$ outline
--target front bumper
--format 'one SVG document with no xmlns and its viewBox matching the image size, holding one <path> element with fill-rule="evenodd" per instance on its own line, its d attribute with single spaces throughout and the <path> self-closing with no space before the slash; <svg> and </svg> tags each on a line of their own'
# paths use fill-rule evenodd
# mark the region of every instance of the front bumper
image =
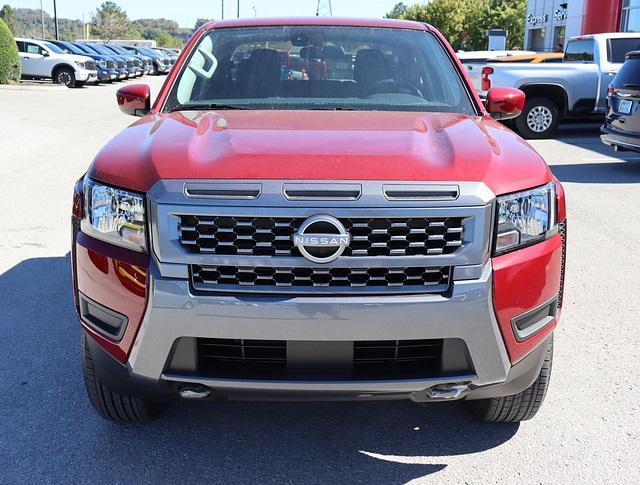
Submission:
<svg viewBox="0 0 640 485">
<path fill-rule="evenodd" d="M 466 381 L 478 386 L 498 383 L 505 380 L 510 364 L 494 315 L 491 297 L 491 266 L 487 263 L 480 279 L 454 283 L 451 296 L 435 295 L 403 296 L 373 296 L 354 298 L 335 297 L 331 298 L 301 297 L 284 299 L 225 296 L 199 296 L 191 294 L 188 281 L 158 277 L 155 268 L 151 268 L 149 304 L 128 362 L 133 374 L 149 379 L 197 383 L 216 388 L 268 389 L 276 391 L 323 390 L 368 392 L 383 391 L 387 388 L 412 392 L 443 381 L 442 377 L 402 382 L 298 382 L 286 381 L 270 382 L 219 380 L 201 377 L 189 377 L 164 370 L 174 341 L 185 336 L 208 338 L 302 341 L 411 340 L 426 339 L 457 338 L 465 341 L 475 372 L 446 377 L 447 382 Z"/>
<path fill-rule="evenodd" d="M 76 80 L 79 81 L 89 83 L 98 81 L 98 71 L 96 70 L 91 71 L 82 69 L 78 69 L 75 73 Z"/>
</svg>

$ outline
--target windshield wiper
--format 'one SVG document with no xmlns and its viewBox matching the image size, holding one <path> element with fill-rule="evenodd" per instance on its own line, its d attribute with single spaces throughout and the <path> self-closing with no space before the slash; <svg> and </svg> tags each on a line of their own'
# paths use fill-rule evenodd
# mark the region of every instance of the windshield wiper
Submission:
<svg viewBox="0 0 640 485">
<path fill-rule="evenodd" d="M 357 108 L 352 107 L 322 106 L 314 106 L 307 108 L 310 110 L 319 110 L 338 111 L 357 111 Z"/>
<path fill-rule="evenodd" d="M 221 103 L 211 103 L 193 104 L 179 104 L 174 107 L 171 111 L 205 110 L 247 110 L 252 108 L 244 106 L 233 105 Z"/>
</svg>

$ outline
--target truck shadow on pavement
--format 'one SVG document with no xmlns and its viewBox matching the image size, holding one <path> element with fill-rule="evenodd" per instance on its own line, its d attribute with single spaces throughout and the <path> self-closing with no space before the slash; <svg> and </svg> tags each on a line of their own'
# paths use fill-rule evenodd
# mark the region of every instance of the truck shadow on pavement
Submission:
<svg viewBox="0 0 640 485">
<path fill-rule="evenodd" d="M 610 147 L 600 142 L 600 125 L 591 123 L 575 123 L 561 126 L 557 138 L 560 142 L 584 150 L 582 163 L 568 164 L 552 164 L 551 169 L 555 176 L 563 182 L 605 184 L 619 184 L 640 183 L 640 153 L 628 151 L 622 152 L 616 152 Z"/>
<path fill-rule="evenodd" d="M 177 402 L 169 405 L 163 417 L 149 424 L 130 426 L 108 423 L 97 417 L 87 400 L 81 375 L 79 333 L 70 293 L 70 258 L 60 257 L 27 259 L 0 276 L 0 299 L 3 316 L 0 328 L 0 416 L 0 462 L 5 483 L 61 482 L 132 483 L 284 483 L 403 483 L 456 465 L 456 456 L 481 452 L 499 446 L 517 434 L 518 425 L 489 425 L 474 420 L 459 402 L 421 406 L 411 402 L 327 403 L 260 403 L 238 402 L 200 403 Z"/>
</svg>

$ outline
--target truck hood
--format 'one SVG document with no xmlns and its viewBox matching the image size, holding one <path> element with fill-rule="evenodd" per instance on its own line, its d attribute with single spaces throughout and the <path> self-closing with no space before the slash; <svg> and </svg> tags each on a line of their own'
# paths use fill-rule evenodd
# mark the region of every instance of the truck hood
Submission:
<svg viewBox="0 0 640 485">
<path fill-rule="evenodd" d="M 122 187 L 144 192 L 160 179 L 267 179 L 336 180 L 460 181 L 482 181 L 497 195 L 544 184 L 553 179 L 550 170 L 534 149 L 514 133 L 488 117 L 472 117 L 458 114 L 393 112 L 307 111 L 186 111 L 161 114 L 149 114 L 124 130 L 107 144 L 96 157 L 88 173 L 94 179 Z"/>
<path fill-rule="evenodd" d="M 83 55 L 71 54 L 58 54 L 57 57 L 68 61 L 81 62 L 85 62 L 92 61 L 92 58 L 87 55 L 87 56 Z"/>
</svg>

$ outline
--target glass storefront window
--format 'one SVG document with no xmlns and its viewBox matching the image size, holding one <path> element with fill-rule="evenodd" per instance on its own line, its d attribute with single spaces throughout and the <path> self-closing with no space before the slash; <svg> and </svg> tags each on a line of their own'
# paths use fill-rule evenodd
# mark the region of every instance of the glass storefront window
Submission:
<svg viewBox="0 0 640 485">
<path fill-rule="evenodd" d="M 543 51 L 545 46 L 544 43 L 545 39 L 545 35 L 546 29 L 542 28 L 543 29 L 531 29 L 529 32 L 528 49 L 535 51 Z"/>
<path fill-rule="evenodd" d="M 640 0 L 624 0 L 623 3 L 621 23 L 622 31 L 629 32 L 636 32 L 640 31 Z"/>
</svg>

